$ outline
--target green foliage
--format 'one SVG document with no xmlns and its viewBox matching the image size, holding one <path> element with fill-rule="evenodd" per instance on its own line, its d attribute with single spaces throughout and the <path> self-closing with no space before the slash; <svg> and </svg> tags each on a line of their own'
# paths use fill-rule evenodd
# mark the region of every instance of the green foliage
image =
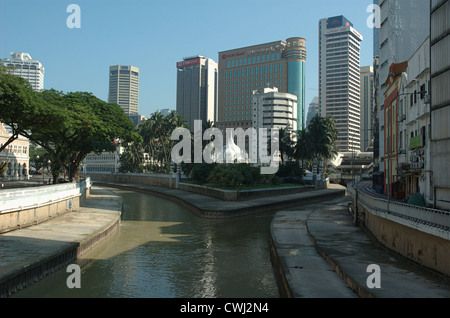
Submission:
<svg viewBox="0 0 450 318">
<path fill-rule="evenodd" d="M 186 122 L 181 115 L 172 110 L 167 116 L 163 116 L 158 110 L 148 119 L 142 122 L 139 127 L 139 133 L 143 140 L 143 150 L 149 154 L 150 162 L 146 167 L 149 171 L 161 173 L 170 173 L 171 155 L 172 149 L 176 142 L 171 140 L 172 132 L 177 128 L 186 128 L 188 127 Z"/>
<path fill-rule="evenodd" d="M 198 183 L 203 184 L 208 182 L 212 171 L 213 171 L 219 166 L 216 164 L 211 164 L 203 163 L 201 164 L 194 164 L 191 170 L 191 174 L 190 175 L 192 179 L 193 180 Z"/>
<path fill-rule="evenodd" d="M 119 173 L 142 173 L 144 170 L 143 154 L 140 147 L 140 144 L 134 143 L 127 147 L 125 152 L 121 154 L 120 158 L 120 162 Z"/>
<path fill-rule="evenodd" d="M 82 92 L 75 92 L 63 93 L 52 89 L 41 92 L 34 92 L 28 82 L 19 77 L 5 73 L 6 72 L 0 69 L 0 121 L 12 127 L 13 133 L 9 143 L 16 139 L 19 135 L 23 135 L 46 150 L 50 156 L 53 179 L 54 184 L 62 168 L 70 172 L 69 178 L 71 180 L 78 175 L 80 164 L 90 152 L 99 153 L 105 151 L 115 151 L 117 138 L 125 145 L 132 142 L 140 143 L 140 138 L 132 122 L 119 105 L 106 103 L 90 93 Z M 6 143 L 0 150 L 7 146 Z"/>
<path fill-rule="evenodd" d="M 276 176 L 282 179 L 286 182 L 292 183 L 290 182 L 296 183 L 300 182 L 304 174 L 304 171 L 300 166 L 298 161 L 288 161 L 290 162 L 286 162 L 279 166 L 279 170 L 276 174 Z"/>
</svg>

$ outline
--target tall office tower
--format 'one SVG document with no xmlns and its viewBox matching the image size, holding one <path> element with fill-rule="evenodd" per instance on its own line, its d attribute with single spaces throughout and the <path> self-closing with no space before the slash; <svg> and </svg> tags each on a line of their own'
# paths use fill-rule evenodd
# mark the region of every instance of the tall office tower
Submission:
<svg viewBox="0 0 450 318">
<path fill-rule="evenodd" d="M 114 103 L 120 105 L 128 116 L 134 115 L 138 115 L 139 103 L 139 68 L 134 66 L 116 65 L 109 68 L 110 75 L 109 76 L 109 86 L 108 103 Z"/>
<path fill-rule="evenodd" d="M 360 151 L 365 153 L 371 144 L 373 137 L 373 125 L 374 99 L 374 75 L 373 66 L 367 66 L 361 67 L 360 84 L 360 117 L 361 121 L 360 126 L 361 148 Z"/>
<path fill-rule="evenodd" d="M 11 57 L 3 60 L 3 65 L 7 67 L 9 73 L 14 75 L 19 76 L 27 80 L 35 91 L 42 91 L 44 88 L 44 76 L 45 70 L 42 64 L 38 60 L 32 59 L 29 53 L 17 52 L 10 52 Z"/>
<path fill-rule="evenodd" d="M 319 23 L 319 100 L 322 116 L 331 115 L 335 120 L 338 137 L 336 144 L 340 152 L 360 151 L 360 42 L 364 39 L 353 27 L 352 23 L 342 16 L 328 18 L 321 19 Z"/>
<path fill-rule="evenodd" d="M 215 115 L 217 103 L 217 75 L 218 71 L 216 62 L 209 58 L 198 55 L 199 56 L 188 57 L 184 58 L 182 62 L 177 62 L 177 98 L 176 111 L 183 116 L 192 131 L 194 130 L 194 120 L 200 120 L 205 123 L 209 120 L 214 123 L 217 121 Z"/>
<path fill-rule="evenodd" d="M 380 171 L 384 171 L 383 155 L 385 138 L 382 127 L 384 126 L 384 94 L 386 90 L 386 81 L 389 75 L 389 69 L 392 63 L 401 63 L 408 60 L 422 44 L 430 34 L 430 6 L 429 1 L 419 0 L 378 0 L 381 8 L 381 28 L 374 32 L 379 36 L 373 40 L 378 40 L 379 47 L 375 48 L 374 54 L 379 51 L 378 64 L 379 62 L 379 69 L 375 81 L 378 83 L 377 88 L 376 104 L 378 123 L 378 127 L 375 129 L 379 132 L 378 141 L 378 150 L 373 151 L 379 155 L 378 162 Z"/>
<path fill-rule="evenodd" d="M 307 128 L 309 125 L 311 121 L 316 115 L 320 115 L 320 108 L 319 99 L 316 95 L 313 100 L 309 105 L 308 111 L 307 114 L 306 124 L 305 128 Z"/>
<path fill-rule="evenodd" d="M 448 163 L 450 160 L 450 131 L 449 127 L 450 119 L 450 61 L 449 57 L 450 47 L 450 0 L 431 0 L 431 34 L 430 38 L 431 66 L 431 169 L 433 172 L 433 183 L 431 186 L 435 200 L 434 204 L 437 208 L 450 209 L 450 173 L 448 167 Z"/>
<path fill-rule="evenodd" d="M 306 55 L 305 38 L 294 37 L 283 41 L 279 41 L 219 52 L 219 70 L 218 127 L 222 129 L 241 127 L 245 129 L 253 126 L 253 119 L 255 115 L 252 109 L 252 93 L 255 89 L 260 91 L 268 87 L 277 87 L 280 93 L 289 93 L 297 96 L 297 126 L 300 130 L 304 125 L 305 103 L 305 69 Z"/>
</svg>

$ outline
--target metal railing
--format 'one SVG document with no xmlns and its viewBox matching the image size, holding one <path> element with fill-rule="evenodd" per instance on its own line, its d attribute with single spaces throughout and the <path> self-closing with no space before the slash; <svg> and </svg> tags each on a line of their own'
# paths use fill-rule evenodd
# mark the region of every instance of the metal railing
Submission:
<svg viewBox="0 0 450 318">
<path fill-rule="evenodd" d="M 366 209 L 368 211 L 375 215 L 389 219 L 392 221 L 435 235 L 448 239 L 450 239 L 450 211 L 441 210 L 418 206 L 408 204 L 391 200 L 384 199 L 373 195 L 364 190 L 355 188 L 349 183 L 347 190 L 350 196 Z"/>
</svg>

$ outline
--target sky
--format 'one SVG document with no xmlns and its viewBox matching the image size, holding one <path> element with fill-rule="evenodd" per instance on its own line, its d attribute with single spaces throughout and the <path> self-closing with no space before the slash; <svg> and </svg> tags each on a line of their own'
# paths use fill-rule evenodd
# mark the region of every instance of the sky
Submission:
<svg viewBox="0 0 450 318">
<path fill-rule="evenodd" d="M 90 92 L 101 99 L 107 101 L 109 81 L 109 66 L 122 64 L 137 66 L 140 70 L 139 113 L 147 117 L 158 109 L 176 109 L 176 63 L 189 56 L 202 55 L 218 61 L 218 52 L 238 48 L 281 40 L 298 36 L 306 39 L 307 58 L 306 65 L 306 107 L 318 93 L 318 24 L 320 19 L 342 15 L 352 22 L 355 29 L 365 38 L 361 43 L 361 66 L 373 65 L 373 30 L 368 27 L 366 22 L 371 13 L 366 10 L 373 0 L 163 0 L 0 0 L 0 58 L 10 57 L 10 52 L 26 52 L 43 64 L 45 69 L 44 88 L 67 92 L 83 91 Z M 66 12 L 71 3 L 80 7 L 80 28 L 68 28 L 67 21 L 73 11 Z"/>
</svg>

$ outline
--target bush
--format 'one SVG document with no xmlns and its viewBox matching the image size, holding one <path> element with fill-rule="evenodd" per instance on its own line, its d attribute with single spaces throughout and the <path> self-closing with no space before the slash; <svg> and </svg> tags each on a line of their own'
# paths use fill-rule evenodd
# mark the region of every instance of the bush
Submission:
<svg viewBox="0 0 450 318">
<path fill-rule="evenodd" d="M 217 167 L 217 164 L 212 164 L 202 163 L 200 164 L 195 164 L 192 168 L 190 176 L 196 182 L 203 184 L 208 182 L 212 171 Z"/>
<path fill-rule="evenodd" d="M 291 161 L 280 165 L 278 172 L 275 175 L 287 182 L 299 182 L 302 178 L 304 174 L 304 173 L 303 169 L 301 169 L 298 162 L 296 161 Z"/>
</svg>

